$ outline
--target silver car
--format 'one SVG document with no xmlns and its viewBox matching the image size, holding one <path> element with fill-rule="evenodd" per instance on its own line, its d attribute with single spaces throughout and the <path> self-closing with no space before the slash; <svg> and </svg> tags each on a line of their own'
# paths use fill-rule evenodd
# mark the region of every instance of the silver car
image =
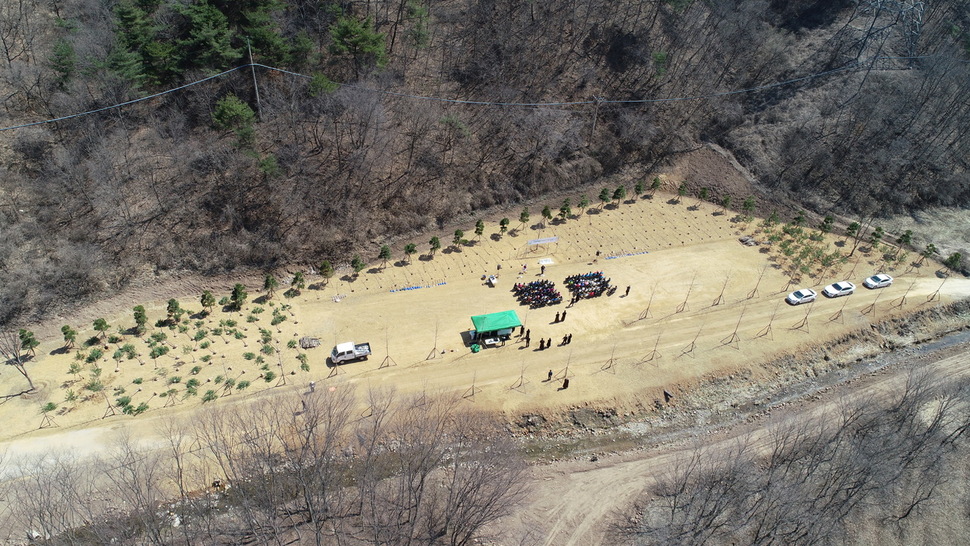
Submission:
<svg viewBox="0 0 970 546">
<path fill-rule="evenodd" d="M 832 298 L 849 295 L 855 292 L 855 285 L 848 281 L 842 281 L 826 286 L 823 290 L 823 294 L 828 297 Z"/>
</svg>

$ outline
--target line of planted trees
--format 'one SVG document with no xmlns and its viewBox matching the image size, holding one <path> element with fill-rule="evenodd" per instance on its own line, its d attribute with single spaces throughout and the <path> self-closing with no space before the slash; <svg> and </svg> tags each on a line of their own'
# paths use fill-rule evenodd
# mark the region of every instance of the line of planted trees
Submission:
<svg viewBox="0 0 970 546">
<path fill-rule="evenodd" d="M 435 396 L 406 397 L 387 391 L 354 392 L 347 386 L 332 391 L 276 396 L 245 406 L 201 411 L 189 421 L 172 420 L 155 432 L 160 440 L 149 445 L 124 434 L 92 460 L 62 450 L 37 456 L 0 460 L 4 477 L 0 529 L 8 529 L 14 538 L 32 537 L 46 544 L 138 543 L 143 544 L 471 544 L 481 538 L 484 527 L 510 511 L 526 492 L 525 463 L 493 420 L 459 405 L 460 398 Z"/>
</svg>

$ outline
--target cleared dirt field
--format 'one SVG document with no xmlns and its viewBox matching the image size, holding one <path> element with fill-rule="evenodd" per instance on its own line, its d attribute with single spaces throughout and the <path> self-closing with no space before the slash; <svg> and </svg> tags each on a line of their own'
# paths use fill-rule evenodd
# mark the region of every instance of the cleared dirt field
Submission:
<svg viewBox="0 0 970 546">
<path fill-rule="evenodd" d="M 255 303 L 261 295 L 254 281 L 243 312 L 216 311 L 209 317 L 188 319 L 182 329 L 152 328 L 145 337 L 124 334 L 120 343 L 99 342 L 102 355 L 90 363 L 92 348 L 64 350 L 58 337 L 43 337 L 35 359 L 26 365 L 39 388 L 35 394 L 7 399 L 0 407 L 7 423 L 2 436 L 10 438 L 37 430 L 42 423 L 41 406 L 52 401 L 60 409 L 50 413 L 60 432 L 68 428 L 141 423 L 170 412 L 192 411 L 207 390 L 216 391 L 219 404 L 270 388 L 305 389 L 314 380 L 319 388 L 392 388 L 404 392 L 461 392 L 477 407 L 504 412 L 510 418 L 533 411 L 548 413 L 582 404 L 604 404 L 633 412 L 663 398 L 662 390 L 687 389 L 698 380 L 801 351 L 876 320 L 945 302 L 970 292 L 970 280 L 936 277 L 937 264 L 886 270 L 898 279 L 887 289 L 868 291 L 860 281 L 877 270 L 874 258 L 858 253 L 836 273 L 803 282 L 819 291 L 824 284 L 847 278 L 861 285 L 853 296 L 791 307 L 782 300 L 794 288 L 763 247 L 738 244 L 739 235 L 757 232 L 757 222 L 743 223 L 709 205 L 686 198 L 680 204 L 660 193 L 655 198 L 587 212 L 566 222 L 521 227 L 517 234 L 497 237 L 497 218 L 475 244 L 459 251 L 451 248 L 404 263 L 373 264 L 355 279 L 341 269 L 326 287 L 312 287 L 322 279 L 311 273 L 300 297 L 284 298 L 282 287 L 271 301 Z M 619 288 L 613 296 L 536 309 L 518 305 L 510 289 L 514 283 L 539 279 L 540 260 L 548 262 L 544 277 L 561 285 L 567 275 L 601 270 Z M 515 309 L 533 337 L 528 349 L 518 336 L 502 346 L 472 354 L 461 335 L 471 328 L 470 315 Z M 145 304 L 152 324 L 164 315 L 167 295 L 138 293 L 107 302 L 92 311 L 112 324 L 110 332 L 133 327 L 131 306 Z M 328 367 L 326 357 L 335 342 L 370 342 L 374 354 L 366 361 Z M 130 396 L 132 406 L 147 402 L 149 410 L 138 417 L 111 414 L 107 406 L 121 396 Z M 305 351 L 309 371 L 300 369 L 299 350 L 286 344 L 303 336 L 320 338 L 321 347 Z M 169 353 L 150 359 L 150 334 L 164 332 Z M 1 382 L 5 393 L 22 390 L 23 378 L 8 369 Z M 226 395 L 222 377 L 252 382 L 247 390 Z M 80 341 L 96 336 L 88 316 L 74 323 Z M 138 358 L 111 358 L 123 343 L 134 344 Z M 180 298 L 182 307 L 199 312 L 198 292 Z M 85 389 L 100 368 L 101 393 Z M 481 277 L 498 273 L 498 287 L 487 287 Z M 198 396 L 186 395 L 188 380 L 198 380 Z M 229 334 L 226 320 L 234 320 L 243 340 Z M 530 239 L 557 237 L 556 243 L 528 245 Z M 552 339 L 552 348 L 538 351 L 539 338 Z M 556 313 L 566 310 L 566 320 L 554 324 Z M 274 309 L 285 321 L 271 326 Z M 566 334 L 573 334 L 572 344 L 559 346 Z M 273 339 L 263 344 L 261 328 Z M 267 383 L 263 377 L 267 370 L 276 376 Z M 69 370 L 75 361 L 81 366 L 73 375 Z M 567 374 L 570 388 L 560 389 Z M 215 289 L 217 299 L 229 291 Z M 64 401 L 71 390 L 78 398 Z"/>
</svg>

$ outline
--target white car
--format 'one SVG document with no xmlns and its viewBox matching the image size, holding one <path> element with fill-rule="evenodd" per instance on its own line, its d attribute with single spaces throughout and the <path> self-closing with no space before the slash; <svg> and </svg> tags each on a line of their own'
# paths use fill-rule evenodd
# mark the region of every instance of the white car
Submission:
<svg viewBox="0 0 970 546">
<path fill-rule="evenodd" d="M 817 297 L 817 293 L 810 289 L 801 289 L 789 294 L 786 298 L 786 302 L 792 305 L 797 305 L 814 301 Z"/>
<path fill-rule="evenodd" d="M 831 298 L 849 295 L 855 292 L 855 285 L 848 281 L 842 281 L 826 286 L 823 290 L 823 294 Z"/>
<path fill-rule="evenodd" d="M 873 289 L 882 288 L 890 286 L 893 282 L 893 277 L 880 273 L 867 278 L 863 283 L 866 288 Z"/>
</svg>

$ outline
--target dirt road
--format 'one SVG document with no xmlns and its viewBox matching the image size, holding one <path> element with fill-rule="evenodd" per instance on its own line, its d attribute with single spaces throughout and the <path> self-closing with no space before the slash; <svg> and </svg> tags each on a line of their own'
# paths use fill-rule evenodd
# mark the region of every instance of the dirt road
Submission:
<svg viewBox="0 0 970 546">
<path fill-rule="evenodd" d="M 823 419 L 847 403 L 890 397 L 904 388 L 914 369 L 931 374 L 937 386 L 945 386 L 970 379 L 970 332 L 957 334 L 944 348 L 907 351 L 901 355 L 889 355 L 875 365 L 883 366 L 879 371 L 863 374 L 820 392 L 805 391 L 802 399 L 794 403 L 784 403 L 754 415 L 739 413 L 732 417 L 738 424 L 718 430 L 694 429 L 682 431 L 681 440 L 662 447 L 599 457 L 594 463 L 588 459 L 559 462 L 534 468 L 534 491 L 515 515 L 499 522 L 494 528 L 505 534 L 499 543 L 507 544 L 581 545 L 610 544 L 605 533 L 610 522 L 629 513 L 638 496 L 655 483 L 655 478 L 673 470 L 677 463 L 690 457 L 691 451 L 702 447 L 708 453 L 731 450 L 743 438 L 755 447 L 766 445 L 772 430 L 799 421 Z"/>
</svg>

